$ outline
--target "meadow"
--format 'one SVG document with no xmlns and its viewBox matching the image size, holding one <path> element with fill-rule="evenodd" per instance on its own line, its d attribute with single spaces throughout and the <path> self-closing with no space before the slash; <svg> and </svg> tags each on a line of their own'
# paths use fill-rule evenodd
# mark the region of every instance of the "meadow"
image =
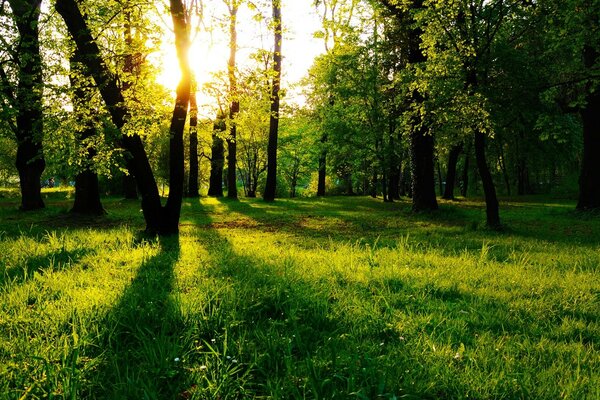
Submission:
<svg viewBox="0 0 600 400">
<path fill-rule="evenodd" d="M 184 200 L 180 236 L 161 238 L 145 236 L 139 202 L 112 198 L 103 200 L 109 214 L 96 218 L 75 217 L 67 212 L 72 202 L 67 191 L 46 192 L 47 209 L 23 214 L 17 210 L 17 198 L 0 198 L 0 399 L 552 399 L 599 399 L 600 391 L 600 215 L 577 213 L 570 199 L 535 197 L 502 200 L 503 231 L 486 230 L 484 203 L 474 200 L 441 203 L 440 211 L 429 214 L 412 214 L 409 200 L 392 203 L 361 197 L 282 199 L 270 204 L 250 199 L 232 201 L 209 198 Z"/>
</svg>

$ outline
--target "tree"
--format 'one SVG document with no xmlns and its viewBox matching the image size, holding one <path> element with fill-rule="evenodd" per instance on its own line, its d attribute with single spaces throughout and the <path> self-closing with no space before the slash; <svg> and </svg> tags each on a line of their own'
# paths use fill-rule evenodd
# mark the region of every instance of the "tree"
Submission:
<svg viewBox="0 0 600 400">
<path fill-rule="evenodd" d="M 222 137 L 226 129 L 226 119 L 225 114 L 221 109 L 219 111 L 213 125 L 210 161 L 211 165 L 209 183 L 208 196 L 219 197 L 223 197 L 223 180 L 224 164 L 225 160 L 224 155 L 224 142 Z"/>
<path fill-rule="evenodd" d="M 239 112 L 240 106 L 237 91 L 236 64 L 237 44 L 237 14 L 242 0 L 224 0 L 229 10 L 229 22 L 230 40 L 229 44 L 230 54 L 228 64 L 229 92 L 230 97 L 229 118 L 230 123 L 229 134 L 227 138 L 228 149 L 227 162 L 227 186 L 228 192 L 227 197 L 233 199 L 238 199 L 237 188 L 237 176 L 236 172 L 237 156 L 237 144 L 236 139 L 237 129 L 235 121 L 236 116 Z"/>
<path fill-rule="evenodd" d="M 199 176 L 198 143 L 198 109 L 196 97 L 196 83 L 193 77 L 191 79 L 192 83 L 190 92 L 189 109 L 189 158 L 190 167 L 188 183 L 188 191 L 187 196 L 194 198 L 199 197 L 199 189 L 198 182 Z"/>
<path fill-rule="evenodd" d="M 281 5 L 280 0 L 272 0 L 274 37 L 273 70 L 274 75 L 271 85 L 271 98 L 270 117 L 269 134 L 267 156 L 267 177 L 265 189 L 263 196 L 265 201 L 274 201 L 276 192 L 277 174 L 277 149 L 280 101 L 281 69 L 282 55 L 281 51 L 282 41 Z"/>
<path fill-rule="evenodd" d="M 43 113 L 42 109 L 43 83 L 43 76 L 39 37 L 39 21 L 41 6 L 41 0 L 9 0 L 9 4 L 12 10 L 12 16 L 18 32 L 18 47 L 12 50 L 11 60 L 16 66 L 18 83 L 12 85 L 4 65 L 0 65 L 0 83 L 5 100 L 10 108 L 14 110 L 15 122 L 10 124 L 15 136 L 17 143 L 16 166 L 19 174 L 21 194 L 21 209 L 26 211 L 45 207 L 41 195 L 41 184 L 40 179 L 45 167 L 42 142 L 43 132 Z M 3 5 L 0 13 L 5 11 Z"/>
<path fill-rule="evenodd" d="M 76 135 L 78 144 L 82 147 L 85 153 L 85 157 L 83 169 L 77 173 L 75 180 L 75 193 L 74 204 L 70 212 L 79 214 L 96 215 L 103 215 L 105 211 L 101 203 L 98 176 L 93 168 L 93 162 L 97 152 L 92 139 L 96 136 L 97 112 L 90 106 L 92 102 L 90 88 L 86 78 L 89 74 L 81 73 L 81 54 L 76 49 L 70 59 L 70 79 L 72 91 L 73 112 L 78 121 L 78 131 Z"/>
<path fill-rule="evenodd" d="M 190 91 L 191 76 L 187 54 L 189 46 L 189 35 L 184 7 L 180 0 L 170 0 L 170 10 L 174 27 L 177 53 L 182 74 L 177 90 L 177 94 L 169 132 L 170 136 L 170 190 L 166 205 L 162 207 L 157 186 L 141 139 L 138 134 L 123 135 L 123 145 L 131 153 L 134 174 L 138 188 L 142 196 L 142 208 L 148 232 L 160 234 L 172 234 L 178 232 L 178 224 L 183 194 L 184 166 L 183 147 L 183 131 L 187 114 Z M 56 9 L 66 23 L 67 28 L 83 58 L 88 71 L 95 81 L 110 113 L 112 121 L 118 129 L 122 130 L 126 124 L 129 111 L 126 106 L 122 91 L 118 86 L 115 78 L 104 62 L 97 44 L 93 38 L 85 19 L 74 0 L 58 0 L 55 5 Z"/>
<path fill-rule="evenodd" d="M 425 118 L 426 112 L 424 105 L 427 95 L 422 87 L 409 84 L 406 93 L 406 107 L 405 117 L 410 136 L 409 146 L 412 183 L 412 207 L 414 212 L 436 210 L 438 206 L 435 191 L 434 162 L 434 139 L 429 120 Z M 406 33 L 406 60 L 409 74 L 417 74 L 427 60 L 427 58 L 422 49 L 422 37 L 424 30 L 419 16 L 426 9 L 423 0 L 416 0 L 400 4 L 391 0 L 381 1 L 400 23 L 405 23 L 410 27 Z M 410 80 L 415 81 L 414 75 Z"/>
</svg>

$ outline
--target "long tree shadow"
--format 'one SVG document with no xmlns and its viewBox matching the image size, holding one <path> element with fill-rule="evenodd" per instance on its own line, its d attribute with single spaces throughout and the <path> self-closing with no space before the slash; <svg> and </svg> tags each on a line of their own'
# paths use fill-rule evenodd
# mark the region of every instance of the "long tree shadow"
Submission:
<svg viewBox="0 0 600 400">
<path fill-rule="evenodd" d="M 21 284 L 33 279 L 36 273 L 44 273 L 48 271 L 61 271 L 69 268 L 77 263 L 83 257 L 92 252 L 92 250 L 87 248 L 77 248 L 70 250 L 60 248 L 41 255 L 32 256 L 20 261 L 18 264 L 11 267 L 4 266 L 3 271 L 3 275 L 0 275 L 0 289 L 7 285 Z"/>
<path fill-rule="evenodd" d="M 179 305 L 172 295 L 174 287 L 174 266 L 180 257 L 179 236 L 158 239 L 159 253 L 144 261 L 137 272 L 136 276 L 120 298 L 118 303 L 104 318 L 99 325 L 103 330 L 95 344 L 100 354 L 101 363 L 92 379 L 98 383 L 91 386 L 90 393 L 84 393 L 83 398 L 128 399 L 174 399 L 181 392 L 184 379 L 179 361 L 185 345 L 180 339 L 183 326 Z"/>
</svg>

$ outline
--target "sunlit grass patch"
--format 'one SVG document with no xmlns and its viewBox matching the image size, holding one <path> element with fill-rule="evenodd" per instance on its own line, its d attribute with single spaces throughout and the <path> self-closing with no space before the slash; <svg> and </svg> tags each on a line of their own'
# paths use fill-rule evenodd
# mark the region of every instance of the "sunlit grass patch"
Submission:
<svg viewBox="0 0 600 400">
<path fill-rule="evenodd" d="M 37 214 L 43 221 L 21 231 L 0 223 L 0 283 L 0 392 L 7 398 L 188 398 L 192 399 L 257 398 L 497 398 L 592 399 L 600 397 L 600 357 L 597 346 L 600 336 L 600 238 L 597 220 L 585 220 L 565 206 L 546 208 L 543 200 L 509 208 L 503 215 L 507 228 L 499 233 L 480 226 L 481 203 L 444 203 L 439 213 L 413 215 L 408 201 L 387 204 L 368 198 L 282 200 L 270 205 L 258 200 L 199 199 L 184 203 L 180 236 L 162 239 L 143 237 L 138 203 L 110 199 L 105 203 L 110 215 L 91 221 L 92 227 L 83 227 L 80 221 L 64 219 L 61 225 L 54 222 L 66 213 L 52 207 Z M 3 211 L 5 216 L 21 219 L 17 211 Z M 127 224 L 117 225 L 122 216 Z"/>
</svg>

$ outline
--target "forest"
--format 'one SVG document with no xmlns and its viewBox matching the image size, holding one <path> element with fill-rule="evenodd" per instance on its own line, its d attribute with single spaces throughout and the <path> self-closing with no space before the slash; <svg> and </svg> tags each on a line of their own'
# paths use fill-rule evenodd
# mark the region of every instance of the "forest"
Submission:
<svg viewBox="0 0 600 400">
<path fill-rule="evenodd" d="M 299 399 L 597 399 L 600 395 L 600 0 L 164 0 L 1 0 L 0 13 L 0 399 L 244 399 L 248 398 Z"/>
</svg>

